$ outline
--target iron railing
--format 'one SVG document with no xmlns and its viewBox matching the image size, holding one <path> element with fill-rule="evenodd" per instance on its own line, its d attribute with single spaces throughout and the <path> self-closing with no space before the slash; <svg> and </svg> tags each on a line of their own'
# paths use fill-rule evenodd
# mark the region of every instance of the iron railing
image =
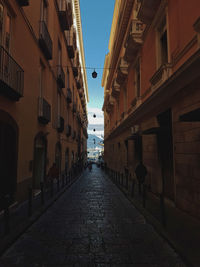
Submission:
<svg viewBox="0 0 200 267">
<path fill-rule="evenodd" d="M 60 88 L 64 88 L 65 86 L 65 74 L 61 65 L 57 66 L 57 82 Z"/>
<path fill-rule="evenodd" d="M 24 80 L 24 71 L 5 49 L 1 46 L 0 47 L 0 84 L 1 82 L 0 91 L 1 93 L 9 97 L 14 100 L 19 100 L 19 98 L 23 96 Z"/>
<path fill-rule="evenodd" d="M 51 107 L 49 103 L 42 97 L 39 97 L 38 100 L 38 118 L 39 122 L 44 123 L 42 124 L 46 124 L 51 121 Z"/>
<path fill-rule="evenodd" d="M 41 48 L 45 55 L 45 56 L 48 60 L 52 59 L 52 46 L 53 48 L 52 40 L 51 38 L 46 24 L 45 21 L 40 21 L 40 26 L 39 43 Z"/>
</svg>

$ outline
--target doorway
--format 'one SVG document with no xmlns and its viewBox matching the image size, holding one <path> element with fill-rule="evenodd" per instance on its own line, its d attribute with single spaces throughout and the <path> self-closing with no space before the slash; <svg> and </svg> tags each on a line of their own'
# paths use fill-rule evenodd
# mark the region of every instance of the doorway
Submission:
<svg viewBox="0 0 200 267">
<path fill-rule="evenodd" d="M 4 199 L 6 195 L 9 195 L 9 201 L 10 203 L 14 202 L 15 195 L 17 183 L 17 149 L 18 131 L 14 121 L 12 123 L 12 118 L 7 114 L 3 112 L 0 111 L 0 210 L 2 210 L 4 205 Z M 9 116 L 8 119 L 5 117 Z"/>
<path fill-rule="evenodd" d="M 46 170 L 46 149 L 47 145 L 46 138 L 41 134 L 39 134 L 35 139 L 34 149 L 34 153 L 33 172 L 33 188 L 37 190 L 38 189 L 40 189 L 41 183 L 42 182 L 44 182 L 44 178 Z"/>
<path fill-rule="evenodd" d="M 160 162 L 161 166 L 162 180 L 162 193 L 168 198 L 172 200 L 174 200 L 174 176 L 173 155 L 173 148 L 172 127 L 172 114 L 170 109 L 158 115 L 157 118 L 160 125 L 160 129 L 157 135 L 158 151 L 158 155 Z"/>
</svg>

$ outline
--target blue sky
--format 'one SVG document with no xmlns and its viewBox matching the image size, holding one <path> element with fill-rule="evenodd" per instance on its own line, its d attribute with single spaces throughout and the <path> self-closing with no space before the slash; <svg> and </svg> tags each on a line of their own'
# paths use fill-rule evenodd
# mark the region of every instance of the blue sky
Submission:
<svg viewBox="0 0 200 267">
<path fill-rule="evenodd" d="M 86 67 L 90 67 L 103 68 L 105 56 L 108 51 L 108 45 L 113 14 L 115 0 L 80 0 L 82 27 L 84 45 L 85 55 Z M 95 69 L 98 74 L 97 79 L 93 79 L 91 76 L 93 69 L 87 69 L 87 74 L 89 94 L 89 102 L 88 107 L 97 108 L 102 108 L 103 100 L 103 89 L 101 86 L 101 82 L 103 70 L 101 69 Z"/>
<path fill-rule="evenodd" d="M 104 90 L 101 86 L 102 75 L 103 73 L 103 69 L 97 69 L 104 67 L 104 62 L 105 56 L 108 52 L 108 46 L 113 15 L 115 0 L 80 0 L 82 27 L 83 37 L 85 56 L 86 67 L 96 68 L 95 69 L 98 74 L 97 78 L 93 79 L 91 75 L 94 69 L 86 69 L 87 73 L 88 88 L 89 92 L 88 114 L 89 124 L 88 129 L 88 133 L 95 134 L 99 136 L 103 133 L 103 115 L 101 111 L 104 99 Z M 94 119 L 92 115 L 94 114 L 95 113 L 97 117 Z M 95 127 L 96 131 L 92 132 Z"/>
</svg>

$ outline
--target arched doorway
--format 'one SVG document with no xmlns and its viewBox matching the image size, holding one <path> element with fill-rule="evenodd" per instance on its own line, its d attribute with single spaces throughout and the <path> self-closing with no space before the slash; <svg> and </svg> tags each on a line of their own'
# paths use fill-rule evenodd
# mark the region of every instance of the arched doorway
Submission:
<svg viewBox="0 0 200 267">
<path fill-rule="evenodd" d="M 18 128 L 16 123 L 13 119 L 9 114 L 5 112 L 0 110 L 0 210 L 3 208 L 4 204 L 4 200 L 6 195 L 9 195 L 10 204 L 14 201 L 17 184 L 17 166 L 18 144 Z"/>
<path fill-rule="evenodd" d="M 36 189 L 40 189 L 40 183 L 44 181 L 44 177 L 46 172 L 46 159 L 47 147 L 47 143 L 46 138 L 43 133 L 39 133 L 35 138 L 34 147 L 34 153 L 33 172 L 33 188 Z"/>
<path fill-rule="evenodd" d="M 59 177 L 60 179 L 61 169 L 62 156 L 61 149 L 61 145 L 59 141 L 56 145 L 55 152 L 55 162 L 57 167 L 59 171 Z"/>
</svg>

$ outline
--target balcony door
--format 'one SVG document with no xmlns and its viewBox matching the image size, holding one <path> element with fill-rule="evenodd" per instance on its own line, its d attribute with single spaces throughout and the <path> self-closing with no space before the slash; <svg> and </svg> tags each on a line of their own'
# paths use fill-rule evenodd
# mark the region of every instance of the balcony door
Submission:
<svg viewBox="0 0 200 267">
<path fill-rule="evenodd" d="M 175 192 L 174 191 L 174 176 L 173 155 L 173 147 L 172 126 L 172 117 L 171 110 L 167 110 L 157 116 L 160 126 L 160 131 L 159 131 L 157 136 L 158 148 L 158 154 L 161 166 L 162 176 L 162 189 L 163 193 L 165 196 L 173 201 Z"/>
<path fill-rule="evenodd" d="M 6 115 L 6 113 L 0 111 L 0 211 L 3 207 L 4 196 L 8 195 L 11 203 L 12 202 L 14 201 L 14 196 L 16 191 L 17 179 L 17 138 L 18 140 L 17 128 L 12 125 L 13 124 L 11 118 Z"/>
</svg>

